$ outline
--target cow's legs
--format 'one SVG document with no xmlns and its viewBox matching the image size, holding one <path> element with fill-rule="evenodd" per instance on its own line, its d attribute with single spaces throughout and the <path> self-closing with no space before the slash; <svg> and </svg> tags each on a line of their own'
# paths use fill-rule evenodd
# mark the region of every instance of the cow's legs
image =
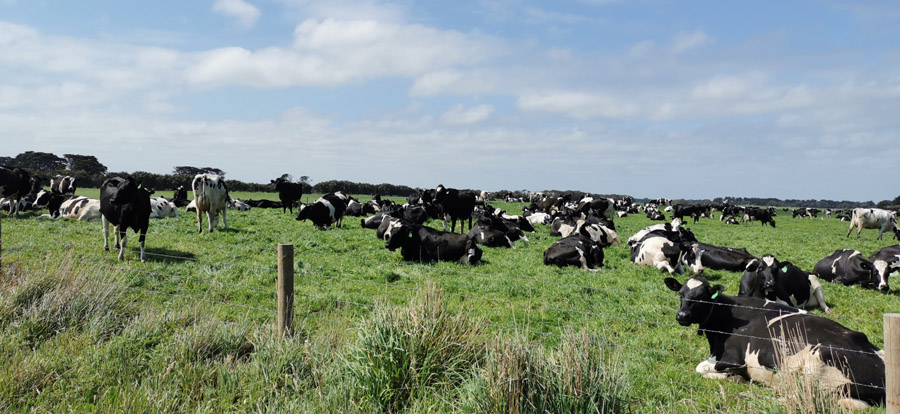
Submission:
<svg viewBox="0 0 900 414">
<path fill-rule="evenodd" d="M 202 213 L 200 209 L 198 207 L 196 211 L 197 212 L 198 232 L 198 233 L 202 233 Z"/>
<path fill-rule="evenodd" d="M 109 226 L 109 222 L 106 218 L 106 217 L 101 215 L 102 225 L 102 232 L 104 240 L 104 249 L 105 251 L 109 251 L 108 237 Z"/>
<path fill-rule="evenodd" d="M 124 260 L 124 253 L 126 248 L 127 236 L 127 227 L 116 228 L 117 232 L 117 241 L 120 236 L 121 238 L 121 245 L 119 249 L 119 254 L 118 258 L 120 261 Z"/>
<path fill-rule="evenodd" d="M 223 226 L 224 230 L 228 228 L 227 224 L 226 213 L 226 209 L 223 209 L 221 212 L 222 216 Z"/>
<path fill-rule="evenodd" d="M 846 237 L 849 237 L 852 232 L 854 225 L 851 221 L 851 224 L 848 230 Z"/>
<path fill-rule="evenodd" d="M 215 210 L 213 210 L 207 211 L 208 230 L 210 233 L 214 232 L 214 227 L 217 223 L 218 221 L 218 217 L 217 212 L 213 211 Z"/>
<path fill-rule="evenodd" d="M 147 228 L 143 228 L 140 232 L 139 240 L 140 252 L 140 257 L 142 262 L 146 262 L 145 251 L 145 241 Z"/>
</svg>

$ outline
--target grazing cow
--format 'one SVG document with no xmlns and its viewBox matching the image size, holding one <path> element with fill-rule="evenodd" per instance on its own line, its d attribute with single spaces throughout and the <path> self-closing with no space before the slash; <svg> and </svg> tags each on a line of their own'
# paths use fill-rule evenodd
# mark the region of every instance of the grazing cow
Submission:
<svg viewBox="0 0 900 414">
<path fill-rule="evenodd" d="M 603 243 L 595 241 L 589 237 L 579 233 L 564 238 L 552 244 L 544 253 L 544 257 L 543 261 L 545 265 L 555 265 L 559 267 L 570 266 L 580 267 L 584 270 L 598 271 L 594 267 L 602 267 L 604 258 Z"/>
<path fill-rule="evenodd" d="M 857 238 L 859 239 L 862 228 L 869 229 L 879 229 L 876 240 L 881 240 L 884 233 L 888 230 L 892 231 L 897 239 L 900 240 L 900 228 L 897 227 L 896 212 L 892 211 L 874 208 L 853 208 L 851 215 L 851 223 L 846 237 L 849 237 L 853 229 L 857 227 Z"/>
<path fill-rule="evenodd" d="M 698 223 L 701 215 L 705 214 L 708 216 L 711 212 L 711 206 L 707 205 L 698 205 L 684 206 L 680 204 L 673 206 L 673 217 L 683 220 L 687 216 L 694 217 L 694 223 Z"/>
<path fill-rule="evenodd" d="M 70 176 L 56 175 L 51 178 L 50 185 L 51 192 L 62 194 L 74 194 L 76 190 L 75 178 Z"/>
<path fill-rule="evenodd" d="M 313 223 L 315 227 L 321 230 L 329 230 L 332 223 L 341 228 L 342 219 L 346 208 L 346 199 L 348 198 L 339 192 L 324 195 L 308 206 L 301 203 L 295 220 L 304 221 L 308 219 Z"/>
<path fill-rule="evenodd" d="M 733 248 L 716 246 L 698 242 L 687 242 L 685 246 L 681 262 L 689 267 L 696 273 L 701 273 L 705 267 L 714 270 L 740 271 L 745 269 L 750 262 L 756 259 L 753 255 L 749 254 L 745 248 L 737 249 Z"/>
<path fill-rule="evenodd" d="M 150 218 L 155 218 L 178 217 L 178 210 L 176 205 L 172 202 L 162 197 L 151 197 L 150 202 L 151 209 Z"/>
<path fill-rule="evenodd" d="M 222 216 L 223 228 L 227 229 L 226 205 L 228 197 L 228 191 L 224 179 L 218 175 L 208 174 L 197 174 L 192 182 L 192 188 L 194 200 L 192 202 L 196 207 L 199 234 L 202 233 L 202 215 L 206 211 L 208 224 L 208 231 L 212 233 L 218 221 L 219 213 Z"/>
<path fill-rule="evenodd" d="M 825 303 L 824 291 L 818 279 L 815 275 L 805 272 L 789 262 L 779 262 L 773 255 L 765 255 L 758 259 L 754 259 L 746 266 L 740 283 L 739 296 L 762 298 L 772 300 L 778 300 L 787 305 L 806 309 L 818 307 L 830 315 L 832 312 Z"/>
<path fill-rule="evenodd" d="M 14 168 L 0 167 L 0 197 L 10 198 L 9 214 L 18 214 L 19 210 L 19 201 L 27 195 L 32 190 L 33 186 L 37 179 L 33 177 L 25 170 L 18 168 Z"/>
<path fill-rule="evenodd" d="M 438 261 L 448 261 L 471 265 L 477 264 L 481 259 L 483 252 L 468 236 L 451 232 L 444 232 L 409 222 L 400 221 L 399 225 L 393 226 L 385 235 L 385 247 L 392 252 L 400 247 L 402 260 L 427 263 Z"/>
<path fill-rule="evenodd" d="M 862 256 L 861 252 L 851 249 L 837 250 L 817 263 L 814 268 L 814 272 L 820 279 L 840 283 L 846 286 L 858 284 L 865 288 L 876 288 L 884 292 L 889 290 L 887 278 L 879 274 L 873 263 Z"/>
<path fill-rule="evenodd" d="M 670 290 L 680 293 L 680 307 L 676 315 L 676 321 L 683 326 L 699 325 L 697 332 L 705 335 L 709 345 L 710 358 L 697 365 L 695 371 L 707 378 L 722 379 L 735 375 L 771 386 L 777 386 L 785 381 L 792 381 L 798 372 L 816 381 L 819 386 L 838 391 L 850 398 L 841 399 L 840 404 L 847 407 L 862 408 L 883 402 L 885 397 L 885 365 L 882 352 L 868 340 L 865 334 L 851 330 L 834 321 L 796 308 L 754 297 L 729 296 L 722 293 L 724 287 L 720 285 L 712 286 L 705 278 L 694 276 L 682 284 L 673 278 L 665 278 L 665 284 Z"/>
<path fill-rule="evenodd" d="M 748 207 L 745 211 L 745 217 L 747 217 L 752 224 L 752 220 L 757 220 L 761 222 L 761 226 L 762 225 L 770 224 L 769 225 L 774 228 L 776 227 L 774 219 L 772 218 L 772 214 L 771 210 L 767 209 L 761 209 L 753 207 Z"/>
<path fill-rule="evenodd" d="M 149 226 L 149 218 L 151 213 L 150 192 L 142 188 L 140 184 L 130 178 L 114 177 L 105 180 L 101 185 L 100 202 L 100 207 L 104 241 L 104 250 L 109 251 L 108 235 L 110 222 L 114 226 L 115 236 L 115 247 L 119 249 L 118 259 L 123 261 L 127 238 L 127 231 L 129 227 L 139 234 L 140 257 L 142 262 L 147 261 L 144 253 L 146 233 Z"/>
<path fill-rule="evenodd" d="M 170 201 L 177 207 L 185 207 L 191 203 L 187 199 L 187 192 L 184 186 L 179 186 L 174 192 L 173 197 Z"/>
<path fill-rule="evenodd" d="M 469 191 L 462 191 L 450 188 L 446 188 L 441 184 L 435 190 L 434 203 L 440 205 L 444 211 L 443 224 L 445 232 L 447 228 L 446 223 L 448 217 L 451 222 L 451 232 L 455 232 L 455 224 L 458 219 L 461 227 L 461 234 L 464 233 L 463 222 L 468 218 L 468 225 L 470 230 L 472 227 L 472 216 L 475 206 L 475 194 Z"/>
<path fill-rule="evenodd" d="M 275 179 L 270 182 L 279 193 L 279 197 L 283 209 L 283 213 L 289 210 L 292 215 L 293 213 L 293 206 L 302 198 L 303 192 L 303 187 L 302 183 L 293 183 L 282 177 Z"/>
</svg>

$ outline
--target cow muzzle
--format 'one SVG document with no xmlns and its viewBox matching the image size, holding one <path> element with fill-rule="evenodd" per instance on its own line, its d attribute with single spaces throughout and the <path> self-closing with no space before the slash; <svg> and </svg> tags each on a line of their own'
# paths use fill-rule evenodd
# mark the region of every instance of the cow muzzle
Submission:
<svg viewBox="0 0 900 414">
<path fill-rule="evenodd" d="M 683 326 L 687 326 L 691 325 L 691 320 L 690 313 L 683 311 L 679 311 L 676 315 L 676 320 L 679 324 Z"/>
</svg>

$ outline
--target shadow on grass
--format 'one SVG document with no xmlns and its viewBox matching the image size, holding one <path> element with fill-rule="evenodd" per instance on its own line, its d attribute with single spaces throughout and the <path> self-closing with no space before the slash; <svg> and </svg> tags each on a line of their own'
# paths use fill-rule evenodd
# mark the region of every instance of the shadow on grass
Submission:
<svg viewBox="0 0 900 414">
<path fill-rule="evenodd" d="M 196 256 L 194 253 L 162 248 L 145 248 L 145 255 L 148 262 L 171 263 L 182 263 L 186 261 L 192 261 L 197 260 Z M 136 255 L 140 255 L 140 249 L 129 249 L 130 252 Z"/>
</svg>

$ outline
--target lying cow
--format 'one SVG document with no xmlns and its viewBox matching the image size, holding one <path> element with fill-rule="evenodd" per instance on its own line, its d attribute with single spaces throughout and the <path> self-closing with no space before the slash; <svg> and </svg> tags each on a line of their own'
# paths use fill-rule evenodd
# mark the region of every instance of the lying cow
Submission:
<svg viewBox="0 0 900 414">
<path fill-rule="evenodd" d="M 150 214 L 150 218 L 165 218 L 169 217 L 176 218 L 178 217 L 178 210 L 176 205 L 172 202 L 162 197 L 152 197 L 150 200 L 150 206 L 151 210 Z"/>
<path fill-rule="evenodd" d="M 752 260 L 746 267 L 740 283 L 739 296 L 762 298 L 772 300 L 778 300 L 787 305 L 807 309 L 817 307 L 829 314 L 832 313 L 825 302 L 824 290 L 816 276 L 803 271 L 796 266 L 789 262 L 779 262 L 773 255 L 765 255 L 759 259 Z"/>
<path fill-rule="evenodd" d="M 457 262 L 461 264 L 475 265 L 480 261 L 483 251 L 476 245 L 474 241 L 465 235 L 452 232 L 444 232 L 413 223 L 401 222 L 385 234 L 385 247 L 391 251 L 401 248 L 401 257 L 406 261 L 425 262 L 446 261 Z"/>
<path fill-rule="evenodd" d="M 896 212 L 892 211 L 874 208 L 854 208 L 851 214 L 851 223 L 846 237 L 849 237 L 853 229 L 857 228 L 857 237 L 859 240 L 861 229 L 879 229 L 876 240 L 881 240 L 884 233 L 889 230 L 893 232 L 896 238 L 900 241 L 900 228 L 897 227 Z"/>
<path fill-rule="evenodd" d="M 874 253 L 868 258 L 873 264 L 883 280 L 888 281 L 889 275 L 900 270 L 900 244 L 883 248 Z"/>
<path fill-rule="evenodd" d="M 707 378 L 722 379 L 734 375 L 775 387 L 784 381 L 794 381 L 794 376 L 800 368 L 801 374 L 817 382 L 819 386 L 838 391 L 849 398 L 841 399 L 840 404 L 847 407 L 862 408 L 881 403 L 885 400 L 885 365 L 882 351 L 870 342 L 865 334 L 851 330 L 834 321 L 796 308 L 754 297 L 734 297 L 723 294 L 724 286 L 711 286 L 706 279 L 696 276 L 687 280 L 683 285 L 673 278 L 665 278 L 666 287 L 680 294 L 680 308 L 676 314 L 676 320 L 681 326 L 699 325 L 698 331 L 707 337 L 711 357 L 697 365 L 695 371 Z"/>
<path fill-rule="evenodd" d="M 700 273 L 705 268 L 716 270 L 741 271 L 745 269 L 750 262 L 757 259 L 743 248 L 739 249 L 716 246 L 698 242 L 687 242 L 684 247 L 684 254 L 681 259 L 681 263 L 688 266 L 696 273 Z"/>
<path fill-rule="evenodd" d="M 546 265 L 555 265 L 559 267 L 571 266 L 580 267 L 584 270 L 589 270 L 596 271 L 595 267 L 602 267 L 604 258 L 603 243 L 592 240 L 591 238 L 579 233 L 568 236 L 552 244 L 544 253 L 543 263 Z"/>
<path fill-rule="evenodd" d="M 858 284 L 865 288 L 875 288 L 886 293 L 889 289 L 887 275 L 878 272 L 874 264 L 862 256 L 861 252 L 850 249 L 843 250 L 837 250 L 817 263 L 814 268 L 814 272 L 819 278 L 827 281 L 840 283 L 846 286 Z"/>
</svg>

